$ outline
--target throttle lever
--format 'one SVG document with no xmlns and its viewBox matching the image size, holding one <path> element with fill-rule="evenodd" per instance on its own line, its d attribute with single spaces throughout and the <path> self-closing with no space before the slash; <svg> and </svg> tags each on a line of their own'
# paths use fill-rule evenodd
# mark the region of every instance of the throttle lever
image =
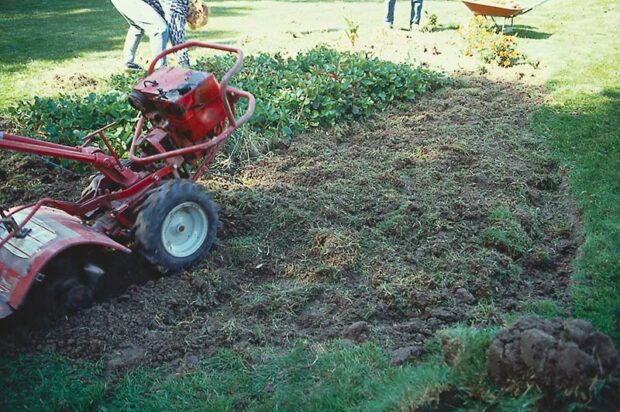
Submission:
<svg viewBox="0 0 620 412">
<path fill-rule="evenodd" d="M 21 230 L 18 230 L 19 226 L 15 220 L 13 216 L 8 217 L 4 212 L 5 208 L 0 205 L 0 223 L 3 224 L 6 229 L 9 233 L 15 233 L 14 237 L 20 239 L 25 238 L 28 234 L 32 232 L 32 229 L 23 227 Z"/>
</svg>

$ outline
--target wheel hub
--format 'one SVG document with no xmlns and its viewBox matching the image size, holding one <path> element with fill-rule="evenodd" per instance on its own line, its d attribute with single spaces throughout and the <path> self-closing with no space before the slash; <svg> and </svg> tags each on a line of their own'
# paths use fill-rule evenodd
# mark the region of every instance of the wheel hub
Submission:
<svg viewBox="0 0 620 412">
<path fill-rule="evenodd" d="M 173 208 L 166 217 L 163 223 L 161 232 L 163 245 L 167 252 L 173 256 L 179 258 L 183 258 L 191 255 L 198 251 L 205 241 L 209 229 L 209 225 L 207 216 L 203 209 L 196 203 L 192 202 L 184 202 Z"/>
</svg>

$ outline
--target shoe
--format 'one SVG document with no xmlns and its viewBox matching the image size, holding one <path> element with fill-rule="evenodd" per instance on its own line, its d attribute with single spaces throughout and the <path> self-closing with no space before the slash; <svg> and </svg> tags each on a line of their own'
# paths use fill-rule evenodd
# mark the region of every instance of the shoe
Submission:
<svg viewBox="0 0 620 412">
<path fill-rule="evenodd" d="M 419 24 L 410 24 L 410 31 L 417 31 L 421 30 L 419 28 Z"/>
<path fill-rule="evenodd" d="M 131 62 L 123 64 L 123 68 L 127 71 L 144 71 L 144 69 L 139 65 L 135 63 Z"/>
<path fill-rule="evenodd" d="M 391 29 L 393 29 L 393 23 L 391 22 L 386 22 L 384 23 L 386 27 L 386 28 Z"/>
</svg>

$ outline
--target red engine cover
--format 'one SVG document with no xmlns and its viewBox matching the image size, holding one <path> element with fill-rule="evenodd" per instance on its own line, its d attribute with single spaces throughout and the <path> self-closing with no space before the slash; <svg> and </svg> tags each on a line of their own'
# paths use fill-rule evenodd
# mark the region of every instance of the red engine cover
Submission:
<svg viewBox="0 0 620 412">
<path fill-rule="evenodd" d="M 146 116 L 156 124 L 162 124 L 164 129 L 170 133 L 179 147 L 185 147 L 219 133 L 226 118 L 226 114 L 222 100 L 221 89 L 213 74 L 178 68 L 161 68 L 140 82 L 134 90 L 143 94 L 151 104 L 147 104 L 141 109 Z"/>
</svg>

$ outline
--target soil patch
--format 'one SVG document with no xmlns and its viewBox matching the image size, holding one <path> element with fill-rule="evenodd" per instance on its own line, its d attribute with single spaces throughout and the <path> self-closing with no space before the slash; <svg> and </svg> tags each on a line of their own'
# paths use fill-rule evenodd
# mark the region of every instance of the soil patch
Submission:
<svg viewBox="0 0 620 412">
<path fill-rule="evenodd" d="M 93 89 L 97 87 L 99 83 L 98 79 L 82 74 L 76 74 L 65 75 L 61 74 L 55 74 L 53 77 L 51 82 L 55 88 L 68 91 L 73 92 L 84 89 Z"/>
<path fill-rule="evenodd" d="M 41 157 L 5 152 L 0 152 L 0 205 L 10 207 L 34 202 L 44 197 L 52 196 L 58 199 L 78 199 L 82 189 L 87 186 L 87 176 L 83 173 L 78 173 L 61 167 Z"/>
<path fill-rule="evenodd" d="M 181 275 L 149 281 L 90 309 L 40 328 L 20 327 L 2 336 L 0 350 L 7 356 L 47 350 L 78 358 L 97 360 L 133 347 L 141 363 L 186 365 L 208 356 L 220 347 L 242 349 L 264 346 L 288 347 L 300 338 L 315 341 L 345 337 L 353 342 L 371 339 L 393 349 L 419 345 L 437 330 L 458 322 L 473 324 L 496 323 L 502 315 L 541 300 L 553 301 L 562 311 L 568 298 L 566 288 L 577 243 L 575 222 L 560 171 L 528 125 L 528 118 L 538 101 L 516 85 L 465 78 L 455 84 L 348 128 L 309 132 L 251 164 L 227 172 L 217 168 L 203 183 L 222 207 L 220 241 L 202 266 Z M 3 158 L 2 200 L 13 204 L 35 199 L 40 191 L 25 190 L 26 178 L 44 185 L 42 168 L 16 169 L 15 159 Z M 74 176 L 57 173 L 45 190 L 59 197 L 76 193 Z"/>
</svg>

